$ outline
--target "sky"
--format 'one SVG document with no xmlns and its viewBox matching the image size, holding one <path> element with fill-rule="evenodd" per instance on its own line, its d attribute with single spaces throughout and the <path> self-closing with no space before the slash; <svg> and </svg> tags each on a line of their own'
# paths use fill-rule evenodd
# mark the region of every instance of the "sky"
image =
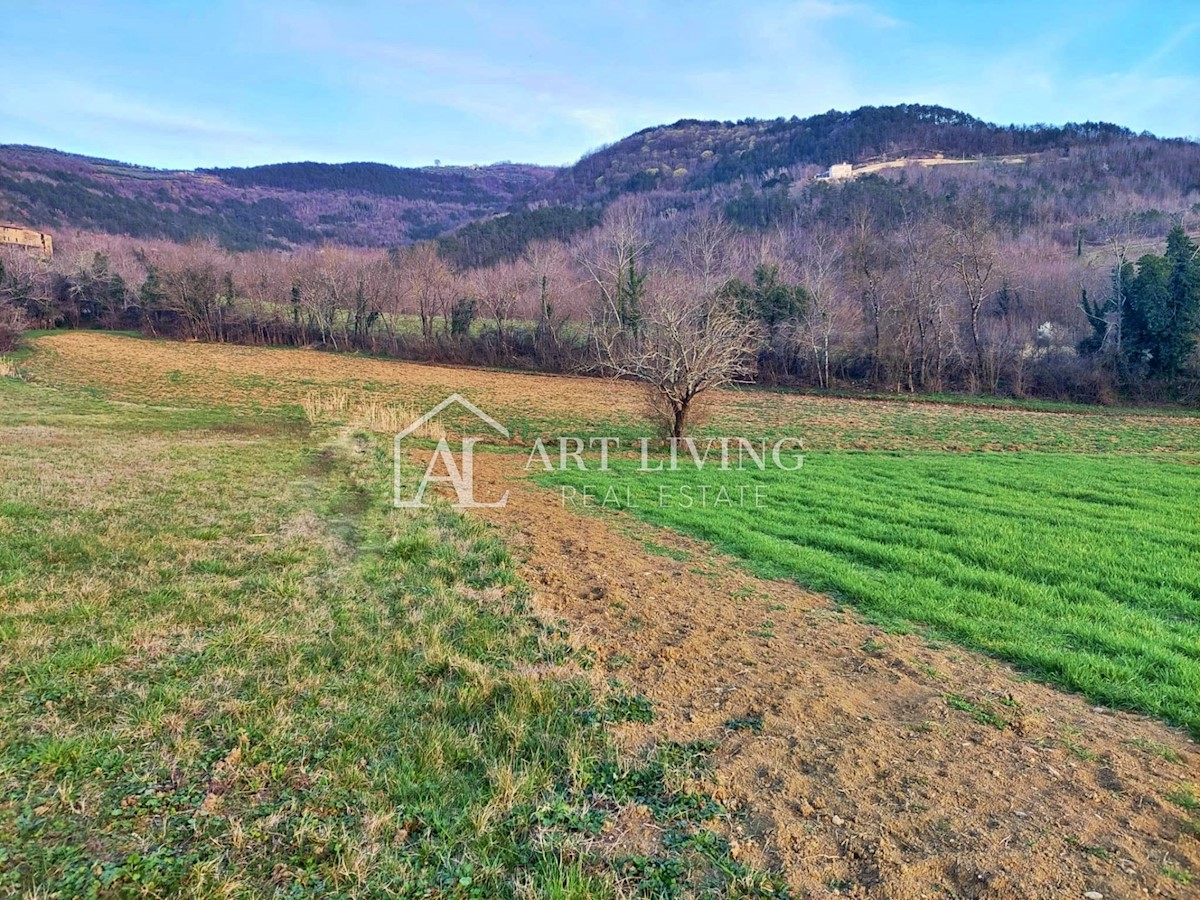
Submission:
<svg viewBox="0 0 1200 900">
<path fill-rule="evenodd" d="M 319 0 L 5 0 L 0 19 L 0 143 L 32 144 L 163 168 L 264 164 L 285 161 L 375 161 L 403 165 L 487 163 L 503 160 L 559 165 L 647 126 L 687 119 L 769 118 L 905 102 L 941 104 L 1002 124 L 1104 120 L 1170 137 L 1200 137 L 1200 3 L 1030 0 L 930 2 L 807 0 L 752 2 L 573 0 L 510 2 Z"/>
</svg>

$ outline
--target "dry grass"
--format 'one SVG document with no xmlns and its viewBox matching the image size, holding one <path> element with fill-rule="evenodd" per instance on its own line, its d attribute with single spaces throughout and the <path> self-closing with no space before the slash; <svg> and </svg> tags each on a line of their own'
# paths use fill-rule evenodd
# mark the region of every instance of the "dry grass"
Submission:
<svg viewBox="0 0 1200 900">
<path fill-rule="evenodd" d="M 504 897 L 519 872 L 545 897 L 559 878 L 553 853 L 531 874 L 529 838 L 510 823 L 576 803 L 577 790 L 560 787 L 576 759 L 594 760 L 604 750 L 599 733 L 585 727 L 586 693 L 565 681 L 522 674 L 559 659 L 563 652 L 524 612 L 525 590 L 498 540 L 480 523 L 437 509 L 398 513 L 389 506 L 390 441 L 361 434 L 318 447 L 312 434 L 269 420 L 254 431 L 214 429 L 212 413 L 116 404 L 38 383 L 0 382 L 0 759 L 0 896 L 380 896 L 403 884 L 419 896 L 445 896 L 439 886 L 474 884 L 473 895 Z M 575 840 L 581 826 L 555 824 L 557 841 Z M 326 397 L 323 408 L 353 413 L 355 405 Z"/>
<path fill-rule="evenodd" d="M 4 356 L 0 356 L 0 378 L 5 378 L 24 379 L 24 372 L 18 367 L 15 361 L 8 357 Z"/>
<path fill-rule="evenodd" d="M 60 385 L 96 388 L 113 400 L 180 406 L 218 406 L 274 412 L 291 407 L 299 414 L 310 396 L 318 413 L 337 391 L 345 392 L 345 412 L 357 407 L 362 421 L 387 431 L 401 410 L 425 409 L 457 390 L 509 427 L 516 441 L 528 443 L 533 436 L 569 434 L 633 436 L 654 434 L 654 426 L 647 420 L 644 390 L 635 384 L 576 377 L 534 375 L 408 363 L 311 351 L 196 344 L 186 346 L 92 332 L 64 332 L 35 339 L 38 351 L 29 363 L 33 375 Z M 904 450 L 1190 451 L 1200 450 L 1200 418 L 1078 409 L 1074 414 L 944 403 L 842 399 L 763 391 L 722 391 L 711 394 L 711 418 L 701 433 L 759 436 L 792 435 L 804 438 L 807 449 Z"/>
<path fill-rule="evenodd" d="M 93 333 L 63 333 L 36 339 L 31 383 L 0 381 L 0 673 L 8 690 L 0 692 L 0 844 L 0 892 L 74 896 L 104 877 L 112 894 L 378 893 L 399 885 L 432 895 L 626 896 L 674 884 L 676 857 L 647 857 L 615 873 L 587 856 L 557 853 L 621 828 L 620 808 L 643 810 L 642 831 L 703 833 L 666 762 L 637 770 L 616 767 L 580 726 L 592 719 L 646 725 L 645 709 L 674 725 L 696 667 L 666 665 L 684 633 L 710 634 L 710 609 L 731 620 L 730 656 L 712 667 L 721 686 L 785 631 L 782 610 L 766 633 L 704 575 L 689 581 L 548 518 L 537 525 L 566 610 L 594 607 L 607 616 L 628 607 L 652 610 L 630 633 L 663 631 L 670 644 L 635 668 L 663 700 L 660 710 L 626 685 L 615 702 L 593 703 L 548 674 L 591 658 L 566 652 L 521 613 L 524 595 L 512 561 L 482 526 L 437 510 L 408 518 L 386 507 L 390 457 L 385 441 L 355 434 L 328 454 L 300 422 L 375 423 L 382 432 L 452 391 L 461 391 L 527 438 L 550 426 L 566 434 L 645 429 L 642 392 L 635 385 L 408 364 L 311 352 L 157 342 Z M 712 429 L 798 429 L 812 447 L 984 448 L 995 443 L 1088 450 L 1197 449 L 1195 420 L 1106 414 L 1066 415 L 933 404 L 850 401 L 761 392 L 721 394 Z M 816 617 L 798 618 L 783 654 L 793 722 L 828 721 L 844 737 L 846 716 L 891 695 L 835 704 L 820 683 L 802 679 Z M 858 794 L 864 825 L 882 790 L 874 763 L 857 754 L 868 742 L 821 742 L 872 783 Z M 827 657 L 828 682 L 859 683 L 846 667 L 863 634 L 842 632 Z M 906 847 L 925 841 L 939 860 L 953 847 L 940 815 Z M 591 564 L 605 569 L 604 604 L 578 601 Z M 742 873 L 729 850 L 697 862 L 693 843 L 690 870 Z M 945 749 L 968 763 L 997 754 L 994 736 L 970 757 L 960 728 Z M 1090 795 L 1072 794 L 1079 820 L 1091 822 L 1089 802 L 1113 791 L 1106 771 Z M 1161 822 L 1123 819 L 1117 846 Z M 829 853 L 875 859 L 837 832 Z M 809 846 L 782 829 L 764 837 L 795 854 Z M 791 798 L 754 766 L 755 790 Z M 992 827 L 976 816 L 963 830 L 966 840 Z M 633 657 L 641 646 L 626 633 L 616 647 Z M 920 777 L 946 784 L 938 759 Z M 892 685 L 906 670 L 888 666 L 878 683 Z M 763 703 L 788 696 L 761 681 Z M 741 710 L 711 709 L 717 727 Z M 691 717 L 679 737 L 704 737 Z M 590 800 L 575 789 L 585 783 L 604 790 Z M 944 713 L 941 685 L 926 692 Z M 977 766 L 954 783 L 973 788 Z M 912 823 L 915 804 L 890 819 Z M 1194 869 L 1185 835 L 1180 857 Z M 814 696 L 828 714 L 813 715 Z"/>
<path fill-rule="evenodd" d="M 307 394 L 301 401 L 301 406 L 310 424 L 346 424 L 354 428 L 384 434 L 396 434 L 407 428 L 422 415 L 402 404 L 387 404 L 374 399 L 356 399 L 348 390 L 336 388 L 327 392 Z M 439 423 L 432 421 L 423 424 L 412 433 L 417 436 L 437 441 L 447 437 L 445 428 Z"/>
<path fill-rule="evenodd" d="M 36 339 L 35 345 L 50 353 L 37 353 L 31 361 L 47 382 L 101 388 L 110 399 L 168 405 L 211 405 L 272 408 L 302 405 L 308 395 L 346 391 L 348 404 L 373 399 L 381 403 L 423 410 L 456 390 L 489 411 L 557 418 L 609 418 L 640 419 L 644 406 L 642 392 L 633 385 L 614 385 L 593 379 L 509 373 L 410 363 L 300 349 L 249 348 L 230 345 L 188 344 L 185 351 L 176 342 L 141 340 L 118 335 L 86 332 L 62 332 Z"/>
</svg>

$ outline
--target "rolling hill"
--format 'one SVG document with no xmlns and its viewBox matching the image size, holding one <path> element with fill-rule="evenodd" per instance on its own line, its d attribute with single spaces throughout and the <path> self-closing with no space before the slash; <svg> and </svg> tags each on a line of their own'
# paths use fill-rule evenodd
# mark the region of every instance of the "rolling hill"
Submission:
<svg viewBox="0 0 1200 900">
<path fill-rule="evenodd" d="M 596 224 L 608 203 L 627 194 L 650 194 L 660 208 L 686 211 L 715 205 L 742 228 L 767 227 L 807 211 L 836 218 L 852 203 L 868 203 L 889 214 L 929 207 L 941 195 L 986 185 L 997 222 L 1019 232 L 1033 222 L 1061 230 L 1064 240 L 1113 216 L 1118 208 L 1138 211 L 1149 233 L 1165 233 L 1164 222 L 1200 201 L 1200 143 L 1140 134 L 1110 123 L 1000 126 L 945 107 L 907 104 L 798 118 L 728 122 L 690 120 L 644 129 L 562 168 L 512 164 L 408 169 L 375 163 L 286 163 L 245 168 L 163 171 L 32 147 L 0 145 L 0 217 L 51 229 L 66 226 L 177 241 L 209 236 L 230 249 L 276 248 L 329 242 L 360 246 L 392 246 L 438 237 L 443 254 L 462 267 L 515 257 L 530 240 L 567 238 Z M 839 161 L 875 169 L 835 199 L 818 176 Z M 956 172 L 917 172 L 914 167 L 871 165 L 905 158 L 926 160 L 937 155 L 981 164 L 938 167 Z"/>
<path fill-rule="evenodd" d="M 186 240 L 211 237 L 234 251 L 329 242 L 363 246 L 391 246 L 434 237 L 463 224 L 502 211 L 550 177 L 554 170 L 535 166 L 509 164 L 475 167 L 402 168 L 374 163 L 327 164 L 304 162 L 241 168 L 174 171 L 154 169 L 34 147 L 0 145 L 0 217 L 50 229 L 66 226 L 135 236 Z"/>
<path fill-rule="evenodd" d="M 560 171 L 534 192 L 541 198 L 563 202 L 596 200 L 668 186 L 690 190 L 779 175 L 799 167 L 822 169 L 843 161 L 858 162 L 874 157 L 941 152 L 949 156 L 995 156 L 1110 144 L 1135 137 L 1128 129 L 1105 123 L 1070 124 L 1065 126 L 997 126 L 945 107 L 908 104 L 888 107 L 864 107 L 852 112 L 833 111 L 805 118 L 728 122 L 687 120 L 645 129 L 593 153 L 571 167 Z"/>
</svg>

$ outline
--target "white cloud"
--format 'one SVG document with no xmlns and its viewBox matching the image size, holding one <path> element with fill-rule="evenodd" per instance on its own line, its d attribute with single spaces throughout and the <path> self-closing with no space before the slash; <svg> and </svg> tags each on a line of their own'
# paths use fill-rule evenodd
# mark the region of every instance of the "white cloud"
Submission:
<svg viewBox="0 0 1200 900">
<path fill-rule="evenodd" d="M 65 79 L 48 78 L 39 81 L 37 92 L 32 92 L 17 86 L 0 84 L 0 110 L 28 121 L 61 124 L 67 122 L 111 125 L 177 136 L 212 139 L 244 140 L 258 137 L 258 132 L 219 115 L 207 116 L 193 112 L 183 113 L 138 98 L 120 94 L 96 86 Z"/>
</svg>

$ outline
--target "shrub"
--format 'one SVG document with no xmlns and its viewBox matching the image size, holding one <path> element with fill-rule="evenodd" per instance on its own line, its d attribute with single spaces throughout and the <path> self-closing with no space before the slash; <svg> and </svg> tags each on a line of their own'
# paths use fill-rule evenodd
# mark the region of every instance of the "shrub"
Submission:
<svg viewBox="0 0 1200 900">
<path fill-rule="evenodd" d="M 0 308 L 0 352 L 8 352 L 19 348 L 22 342 L 23 333 L 29 326 L 29 322 L 24 310 L 12 306 Z"/>
</svg>

